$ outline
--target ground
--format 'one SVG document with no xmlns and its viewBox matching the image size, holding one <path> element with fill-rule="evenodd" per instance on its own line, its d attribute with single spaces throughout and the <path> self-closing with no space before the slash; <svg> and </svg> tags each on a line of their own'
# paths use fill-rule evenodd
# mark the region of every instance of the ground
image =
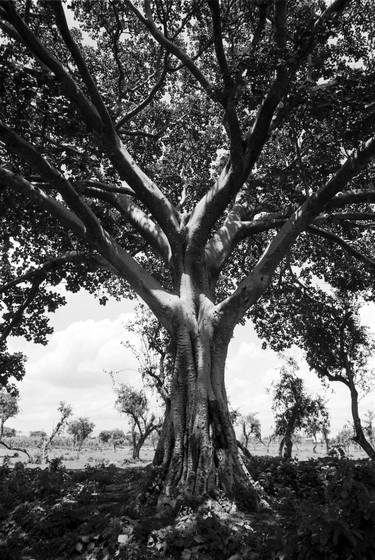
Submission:
<svg viewBox="0 0 375 560">
<path fill-rule="evenodd" d="M 247 511 L 240 502 L 234 502 L 221 495 L 200 503 L 184 504 L 175 511 L 157 512 L 154 507 L 158 481 L 152 468 L 145 463 L 134 466 L 127 458 L 125 468 L 97 461 L 97 466 L 90 465 L 95 461 L 93 449 L 83 451 L 80 461 L 86 461 L 86 468 L 71 468 L 74 461 L 65 459 L 66 468 L 59 459 L 52 460 L 48 468 L 26 465 L 20 461 L 0 467 L 0 559 L 5 560 L 110 560 L 114 559 L 141 560 L 241 560 L 363 560 L 375 558 L 375 470 L 368 460 L 317 457 L 313 459 L 285 461 L 277 457 L 254 456 L 245 462 L 254 479 L 262 505 L 258 512 Z M 114 453 L 117 463 L 124 460 L 125 450 Z M 109 448 L 106 457 L 109 461 Z"/>
</svg>

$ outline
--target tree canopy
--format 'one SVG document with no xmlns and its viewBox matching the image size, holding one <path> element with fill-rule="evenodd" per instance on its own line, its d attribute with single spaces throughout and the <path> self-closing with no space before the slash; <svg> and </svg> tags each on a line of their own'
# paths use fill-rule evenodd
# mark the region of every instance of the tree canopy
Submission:
<svg viewBox="0 0 375 560">
<path fill-rule="evenodd" d="M 223 379 L 227 349 L 235 324 L 251 316 L 259 332 L 277 346 L 290 343 L 294 333 L 282 316 L 302 318 L 306 292 L 315 301 L 326 298 L 324 284 L 373 300 L 374 191 L 374 38 L 375 6 L 371 0 L 263 0 L 255 2 L 223 0 L 145 0 L 73 0 L 68 6 L 57 0 L 42 2 L 0 0 L 0 148 L 1 152 L 0 183 L 2 270 L 1 285 L 3 320 L 0 328 L 4 342 L 10 332 L 44 344 L 50 329 L 46 314 L 65 302 L 56 287 L 63 282 L 68 290 L 88 289 L 104 303 L 109 294 L 120 298 L 136 294 L 146 303 L 172 338 L 174 365 L 170 394 L 172 406 L 166 413 L 164 464 L 172 466 L 166 488 L 189 481 L 193 493 L 208 492 L 212 480 L 219 480 L 222 488 L 234 487 L 230 470 L 240 470 Z"/>
</svg>

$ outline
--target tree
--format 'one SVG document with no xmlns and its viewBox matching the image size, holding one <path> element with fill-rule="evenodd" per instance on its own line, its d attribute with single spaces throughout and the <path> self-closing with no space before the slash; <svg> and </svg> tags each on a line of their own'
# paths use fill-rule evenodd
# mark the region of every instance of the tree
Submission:
<svg viewBox="0 0 375 560">
<path fill-rule="evenodd" d="M 43 430 L 37 430 L 35 431 L 30 431 L 30 433 L 29 437 L 32 438 L 43 439 L 47 438 L 47 433 Z"/>
<path fill-rule="evenodd" d="M 147 398 L 142 390 L 138 390 L 126 384 L 120 384 L 116 389 L 117 396 L 115 406 L 120 412 L 125 414 L 130 418 L 131 432 L 131 438 L 133 449 L 133 459 L 140 459 L 139 454 L 141 449 L 145 442 L 152 432 L 161 428 L 161 424 L 156 419 L 153 413 L 149 414 Z"/>
<path fill-rule="evenodd" d="M 281 437 L 279 450 L 279 454 L 289 460 L 292 456 L 293 438 L 298 431 L 304 430 L 308 433 L 315 430 L 317 426 L 327 426 L 328 422 L 328 414 L 322 399 L 318 397 L 314 399 L 305 392 L 303 380 L 297 376 L 298 364 L 290 357 L 285 365 L 280 368 L 280 379 L 273 387 L 273 403 L 272 408 L 275 415 L 275 435 Z"/>
<path fill-rule="evenodd" d="M 3 388 L 0 392 L 0 440 L 4 439 L 3 438 L 4 432 L 4 426 L 8 419 L 16 416 L 19 412 L 18 397 L 11 394 Z"/>
<path fill-rule="evenodd" d="M 143 12 L 139 1 L 98 0 L 93 11 L 91 2 L 76 0 L 70 6 L 82 30 L 69 28 L 62 3 L 0 0 L 1 56 L 0 136 L 3 165 L 0 170 L 1 236 L 5 274 L 0 287 L 7 310 L 2 328 L 42 343 L 49 332 L 47 313 L 65 302 L 53 287 L 64 281 L 68 290 L 86 289 L 104 298 L 137 294 L 153 312 L 173 340 L 174 365 L 170 391 L 171 413 L 166 415 L 156 462 L 164 472 L 163 493 L 171 497 L 186 492 L 201 496 L 218 487 L 228 493 L 247 489 L 248 479 L 240 461 L 228 409 L 224 373 L 228 345 L 236 324 L 251 315 L 261 332 L 270 307 L 277 313 L 286 293 L 295 291 L 295 280 L 289 269 L 299 270 L 308 281 L 315 276 L 355 291 L 372 289 L 374 217 L 373 161 L 374 157 L 372 35 L 375 8 L 371 0 L 334 0 L 328 5 L 321 0 L 268 0 L 260 2 L 145 2 Z"/>
<path fill-rule="evenodd" d="M 98 438 L 103 443 L 112 443 L 115 453 L 118 446 L 125 444 L 126 438 L 125 434 L 123 430 L 117 429 L 112 430 L 104 430 L 100 432 Z"/>
<path fill-rule="evenodd" d="M 98 438 L 101 443 L 109 443 L 112 435 L 112 430 L 104 430 L 99 433 Z"/>
<path fill-rule="evenodd" d="M 82 448 L 84 442 L 93 431 L 95 424 L 86 417 L 78 417 L 80 418 L 71 421 L 68 425 L 67 431 L 73 436 L 73 444 L 77 449 L 79 453 Z"/>
<path fill-rule="evenodd" d="M 261 435 L 261 425 L 259 420 L 256 416 L 256 414 L 250 413 L 249 414 L 240 416 L 237 422 L 240 424 L 242 434 L 243 442 L 242 442 L 245 446 L 248 449 L 251 436 L 257 442 L 263 443 Z"/>
<path fill-rule="evenodd" d="M 59 406 L 57 410 L 59 414 L 59 418 L 49 437 L 46 435 L 42 437 L 42 453 L 44 462 L 49 462 L 49 450 L 52 445 L 53 441 L 63 430 L 72 414 L 72 406 L 60 400 Z M 38 432 L 43 434 L 44 432 Z"/>
<path fill-rule="evenodd" d="M 16 429 L 8 427 L 5 426 L 3 430 L 3 437 L 8 437 L 6 438 L 15 437 L 16 435 Z"/>
<path fill-rule="evenodd" d="M 161 433 L 157 435 L 157 443 L 154 460 L 155 464 L 163 464 L 166 454 L 168 454 L 168 448 L 165 448 L 164 442 L 169 440 L 171 436 L 171 401 L 170 394 L 173 375 L 174 363 L 174 347 L 172 339 L 168 332 L 145 306 L 139 305 L 136 309 L 136 314 L 134 320 L 126 322 L 126 330 L 136 335 L 140 341 L 140 348 L 136 347 L 127 340 L 124 344 L 131 349 L 137 359 L 139 366 L 138 370 L 145 385 L 156 391 L 161 400 L 164 410 L 164 421 Z M 155 431 L 151 434 L 156 437 Z"/>
<path fill-rule="evenodd" d="M 359 392 L 368 392 L 373 376 L 368 366 L 368 360 L 373 355 L 375 344 L 367 328 L 361 325 L 359 317 L 359 305 L 355 298 L 338 293 L 331 297 L 328 304 L 327 300 L 316 315 L 306 322 L 301 338 L 306 351 L 306 358 L 311 368 L 323 379 L 344 384 L 349 389 L 351 400 L 351 411 L 354 429 L 354 439 L 371 459 L 375 459 L 375 449 L 371 443 L 366 437 L 366 431 L 362 425 L 359 409 Z"/>
<path fill-rule="evenodd" d="M 374 432 L 374 426 L 373 422 L 375 417 L 375 415 L 374 411 L 368 410 L 365 415 L 364 420 L 365 424 L 364 429 L 366 434 L 369 439 L 370 443 L 373 448 L 375 448 L 374 437 L 375 433 Z"/>
<path fill-rule="evenodd" d="M 312 437 L 314 442 L 313 447 L 313 453 L 316 453 L 317 439 L 318 434 L 322 434 L 325 444 L 327 454 L 329 451 L 329 439 L 328 437 L 330 424 L 329 415 L 326 405 L 322 397 L 317 396 L 311 403 L 309 414 L 306 421 L 305 430 L 306 435 Z"/>
</svg>

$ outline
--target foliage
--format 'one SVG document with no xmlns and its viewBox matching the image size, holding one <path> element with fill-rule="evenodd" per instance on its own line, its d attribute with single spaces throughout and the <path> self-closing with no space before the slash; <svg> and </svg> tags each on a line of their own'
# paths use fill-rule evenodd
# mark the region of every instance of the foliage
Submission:
<svg viewBox="0 0 375 560">
<path fill-rule="evenodd" d="M 104 430 L 99 433 L 98 438 L 100 442 L 105 443 L 111 443 L 115 451 L 118 446 L 124 445 L 126 441 L 126 437 L 124 431 L 119 429 L 112 430 Z"/>
<path fill-rule="evenodd" d="M 223 497 L 207 501 L 198 508 L 186 505 L 177 510 L 175 517 L 154 516 L 151 512 L 137 513 L 134 507 L 140 487 L 146 485 L 148 473 L 144 469 L 88 468 L 84 471 L 72 471 L 68 473 L 62 469 L 27 469 L 18 463 L 13 470 L 6 467 L 0 468 L 0 551 L 4 560 L 17 560 L 27 555 L 43 560 L 55 557 L 84 559 L 91 555 L 96 558 L 112 557 L 136 560 L 156 559 L 225 560 L 235 554 L 253 560 L 270 560 L 284 557 L 293 560 L 344 560 L 372 558 L 375 550 L 373 527 L 375 520 L 375 474 L 369 462 L 329 459 L 298 462 L 266 457 L 245 458 L 247 466 L 263 489 L 272 509 L 257 516 L 238 511 L 233 503 Z"/>
<path fill-rule="evenodd" d="M 29 437 L 32 438 L 34 438 L 43 439 L 47 437 L 47 433 L 43 430 L 33 430 L 35 431 L 30 431 Z"/>
<path fill-rule="evenodd" d="M 3 437 L 8 438 L 17 436 L 16 435 L 16 430 L 15 428 L 11 428 L 6 426 L 4 426 L 3 431 Z"/>
<path fill-rule="evenodd" d="M 18 394 L 18 390 L 13 381 L 21 381 L 25 374 L 25 369 L 24 364 L 26 360 L 25 356 L 21 353 L 17 352 L 12 354 L 6 351 L 5 346 L 0 343 L 0 388 L 5 389 L 13 394 Z"/>
<path fill-rule="evenodd" d="M 18 396 L 11 394 L 5 389 L 1 389 L 0 392 L 0 441 L 4 434 L 4 425 L 8 419 L 14 417 L 19 413 Z"/>
<path fill-rule="evenodd" d="M 251 438 L 256 442 L 262 442 L 261 431 L 261 425 L 260 420 L 256 417 L 257 413 L 250 413 L 246 415 L 241 414 L 236 411 L 232 411 L 232 419 L 233 423 L 238 424 L 241 429 L 241 442 L 247 449 Z"/>
<path fill-rule="evenodd" d="M 68 433 L 72 434 L 73 438 L 74 446 L 78 446 L 77 447 L 80 451 L 84 442 L 92 432 L 95 426 L 96 425 L 86 417 L 79 417 L 79 418 L 71 421 L 68 425 L 67 429 Z"/>
</svg>

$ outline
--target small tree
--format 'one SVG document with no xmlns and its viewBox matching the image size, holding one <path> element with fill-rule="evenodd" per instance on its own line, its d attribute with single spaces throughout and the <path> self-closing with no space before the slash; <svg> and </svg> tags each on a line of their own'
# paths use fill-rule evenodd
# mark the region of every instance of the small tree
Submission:
<svg viewBox="0 0 375 560">
<path fill-rule="evenodd" d="M 117 396 L 115 406 L 122 413 L 126 414 L 130 420 L 131 430 L 131 437 L 133 449 L 133 459 L 139 459 L 139 453 L 146 440 L 152 432 L 161 428 L 161 423 L 157 421 L 153 413 L 149 414 L 149 410 L 147 398 L 144 391 L 136 389 L 126 384 L 121 384 L 115 389 Z"/>
<path fill-rule="evenodd" d="M 19 411 L 18 400 L 18 396 L 13 395 L 3 388 L 0 392 L 0 440 L 2 440 L 4 433 L 4 426 L 8 419 L 13 417 L 17 415 Z"/>
<path fill-rule="evenodd" d="M 125 434 L 123 430 L 117 429 L 112 430 L 104 430 L 99 433 L 99 441 L 103 443 L 108 443 L 112 444 L 115 452 L 118 446 L 125 444 L 126 438 Z"/>
<path fill-rule="evenodd" d="M 114 451 L 115 453 L 117 448 L 117 447 L 122 446 L 124 445 L 126 441 L 126 437 L 124 431 L 119 429 L 114 429 L 113 431 L 112 429 L 110 441 L 113 447 Z"/>
<path fill-rule="evenodd" d="M 313 453 L 316 453 L 317 439 L 318 434 L 322 435 L 325 442 L 327 454 L 329 451 L 329 441 L 328 437 L 330 424 L 329 415 L 326 405 L 322 397 L 318 396 L 310 402 L 309 415 L 306 420 L 305 431 L 306 435 L 312 437 L 314 442 L 313 447 Z"/>
<path fill-rule="evenodd" d="M 281 376 L 279 381 L 274 385 L 273 396 L 273 403 L 272 407 L 275 414 L 275 435 L 280 436 L 281 438 L 279 449 L 279 454 L 284 456 L 285 459 L 290 459 L 292 454 L 293 440 L 293 436 L 299 431 L 303 429 L 309 429 L 308 426 L 318 422 L 318 420 L 322 404 L 319 398 L 315 399 L 306 394 L 304 387 L 303 380 L 297 376 L 298 365 L 291 357 L 280 371 Z"/>
<path fill-rule="evenodd" d="M 34 431 L 30 431 L 29 437 L 32 438 L 43 439 L 47 438 L 47 433 L 43 430 L 38 430 Z"/>
<path fill-rule="evenodd" d="M 15 437 L 16 435 L 16 429 L 8 427 L 5 426 L 4 429 L 3 433 L 3 437 Z"/>
<path fill-rule="evenodd" d="M 374 446 L 375 448 L 374 441 L 374 429 L 375 431 L 374 424 L 375 415 L 374 411 L 368 410 L 364 417 L 364 423 L 365 421 L 364 429 L 367 436 L 373 448 Z"/>
<path fill-rule="evenodd" d="M 44 462 L 49 462 L 49 449 L 50 449 L 54 439 L 60 434 L 66 425 L 68 420 L 72 413 L 72 407 L 61 400 L 58 407 L 59 418 L 56 425 L 53 429 L 49 437 L 47 435 L 43 436 L 44 432 L 36 432 L 42 434 L 42 452 Z"/>
<path fill-rule="evenodd" d="M 351 401 L 351 412 L 354 429 L 353 440 L 362 447 L 365 452 L 371 459 L 375 461 L 375 449 L 372 443 L 366 438 L 367 430 L 362 425 L 359 409 L 359 398 L 360 392 L 365 393 L 369 391 L 373 375 L 368 366 L 368 362 L 375 349 L 375 343 L 367 328 L 361 325 L 359 315 L 359 304 L 355 297 L 350 298 L 348 294 L 344 295 L 338 292 L 334 298 L 327 299 L 326 303 L 322 306 L 319 313 L 312 315 L 306 323 L 303 340 L 306 350 L 306 358 L 309 364 L 321 378 L 334 382 L 338 382 L 346 386 L 350 393 Z"/>
<path fill-rule="evenodd" d="M 257 413 L 250 413 L 246 415 L 240 415 L 238 422 L 241 427 L 242 443 L 247 449 L 252 438 L 256 443 L 259 442 L 263 444 L 261 436 L 261 424 L 259 420 L 256 416 Z"/>
<path fill-rule="evenodd" d="M 109 443 L 112 435 L 112 430 L 103 430 L 99 433 L 98 438 L 101 443 Z"/>
<path fill-rule="evenodd" d="M 79 418 L 70 422 L 68 426 L 68 431 L 73 437 L 73 444 L 77 451 L 81 451 L 84 442 L 93 431 L 95 424 L 86 417 L 79 417 Z"/>
</svg>

